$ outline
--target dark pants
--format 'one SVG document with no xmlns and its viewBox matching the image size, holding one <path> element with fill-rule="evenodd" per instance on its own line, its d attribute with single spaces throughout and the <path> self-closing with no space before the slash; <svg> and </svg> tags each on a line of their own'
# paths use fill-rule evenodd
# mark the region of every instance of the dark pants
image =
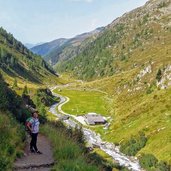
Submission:
<svg viewBox="0 0 171 171">
<path fill-rule="evenodd" d="M 31 139 L 30 146 L 30 150 L 33 150 L 38 151 L 37 144 L 37 139 L 38 133 L 31 133 Z"/>
</svg>

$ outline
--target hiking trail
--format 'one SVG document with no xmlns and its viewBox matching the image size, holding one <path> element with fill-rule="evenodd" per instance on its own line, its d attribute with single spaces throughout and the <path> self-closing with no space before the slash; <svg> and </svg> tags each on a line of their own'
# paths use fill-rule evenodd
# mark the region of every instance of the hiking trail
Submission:
<svg viewBox="0 0 171 171">
<path fill-rule="evenodd" d="M 49 140 L 43 135 L 39 134 L 37 143 L 38 149 L 44 154 L 31 153 L 29 149 L 30 138 L 27 138 L 27 141 L 24 153 L 24 156 L 21 158 L 17 159 L 15 163 L 14 162 L 14 166 L 13 170 L 16 171 L 50 171 L 52 167 L 54 164 L 53 154 L 51 145 Z"/>
</svg>

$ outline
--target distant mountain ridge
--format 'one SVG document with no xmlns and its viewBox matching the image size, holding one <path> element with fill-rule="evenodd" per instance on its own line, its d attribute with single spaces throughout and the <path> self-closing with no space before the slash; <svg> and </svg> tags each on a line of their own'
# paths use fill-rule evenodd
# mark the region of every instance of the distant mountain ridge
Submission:
<svg viewBox="0 0 171 171">
<path fill-rule="evenodd" d="M 38 43 L 34 44 L 30 43 L 25 43 L 24 45 L 29 49 L 33 48 L 34 46 L 38 46 L 39 45 L 44 43 Z"/>
<path fill-rule="evenodd" d="M 43 45 L 36 46 L 30 49 L 32 52 L 43 56 L 45 60 L 51 64 L 51 65 L 55 65 L 58 61 L 68 59 L 79 54 L 80 49 L 79 47 L 83 41 L 84 41 L 90 37 L 95 36 L 99 33 L 104 29 L 104 27 L 100 27 L 90 32 L 84 33 L 76 36 L 72 38 L 68 39 L 63 38 L 54 40 L 54 41 L 42 44 Z"/>
<path fill-rule="evenodd" d="M 62 38 L 58 39 L 57 39 L 50 42 L 45 43 L 38 45 L 35 46 L 30 49 L 33 53 L 43 56 L 47 55 L 47 54 L 55 48 L 57 48 L 63 45 L 67 40 L 68 39 Z"/>
</svg>

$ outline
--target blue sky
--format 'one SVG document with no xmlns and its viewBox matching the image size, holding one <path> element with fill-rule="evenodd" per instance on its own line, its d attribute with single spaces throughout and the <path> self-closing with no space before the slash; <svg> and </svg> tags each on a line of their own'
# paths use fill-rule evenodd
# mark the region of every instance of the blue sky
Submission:
<svg viewBox="0 0 171 171">
<path fill-rule="evenodd" d="M 15 37 L 24 43 L 32 43 L 45 42 L 53 40 L 57 38 L 65 37 L 66 38 L 72 37 L 78 34 L 90 31 L 98 27 L 107 25 L 113 21 L 117 17 L 131 10 L 144 4 L 148 0 L 0 0 L 0 26 L 4 27 L 7 31 L 12 33 Z"/>
</svg>

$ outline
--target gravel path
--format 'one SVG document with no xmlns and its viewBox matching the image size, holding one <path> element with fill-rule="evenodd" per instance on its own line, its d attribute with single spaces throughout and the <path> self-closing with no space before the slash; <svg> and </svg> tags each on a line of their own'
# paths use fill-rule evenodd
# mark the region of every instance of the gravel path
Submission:
<svg viewBox="0 0 171 171">
<path fill-rule="evenodd" d="M 14 165 L 14 169 L 12 170 L 17 171 L 50 171 L 51 168 L 54 163 L 53 154 L 51 147 L 50 142 L 46 137 L 42 135 L 38 135 L 38 140 L 37 144 L 38 148 L 43 154 L 30 153 L 29 148 L 29 144 L 30 138 L 28 138 L 28 141 L 25 149 L 25 153 L 23 157 L 19 159 L 17 159 Z"/>
</svg>

